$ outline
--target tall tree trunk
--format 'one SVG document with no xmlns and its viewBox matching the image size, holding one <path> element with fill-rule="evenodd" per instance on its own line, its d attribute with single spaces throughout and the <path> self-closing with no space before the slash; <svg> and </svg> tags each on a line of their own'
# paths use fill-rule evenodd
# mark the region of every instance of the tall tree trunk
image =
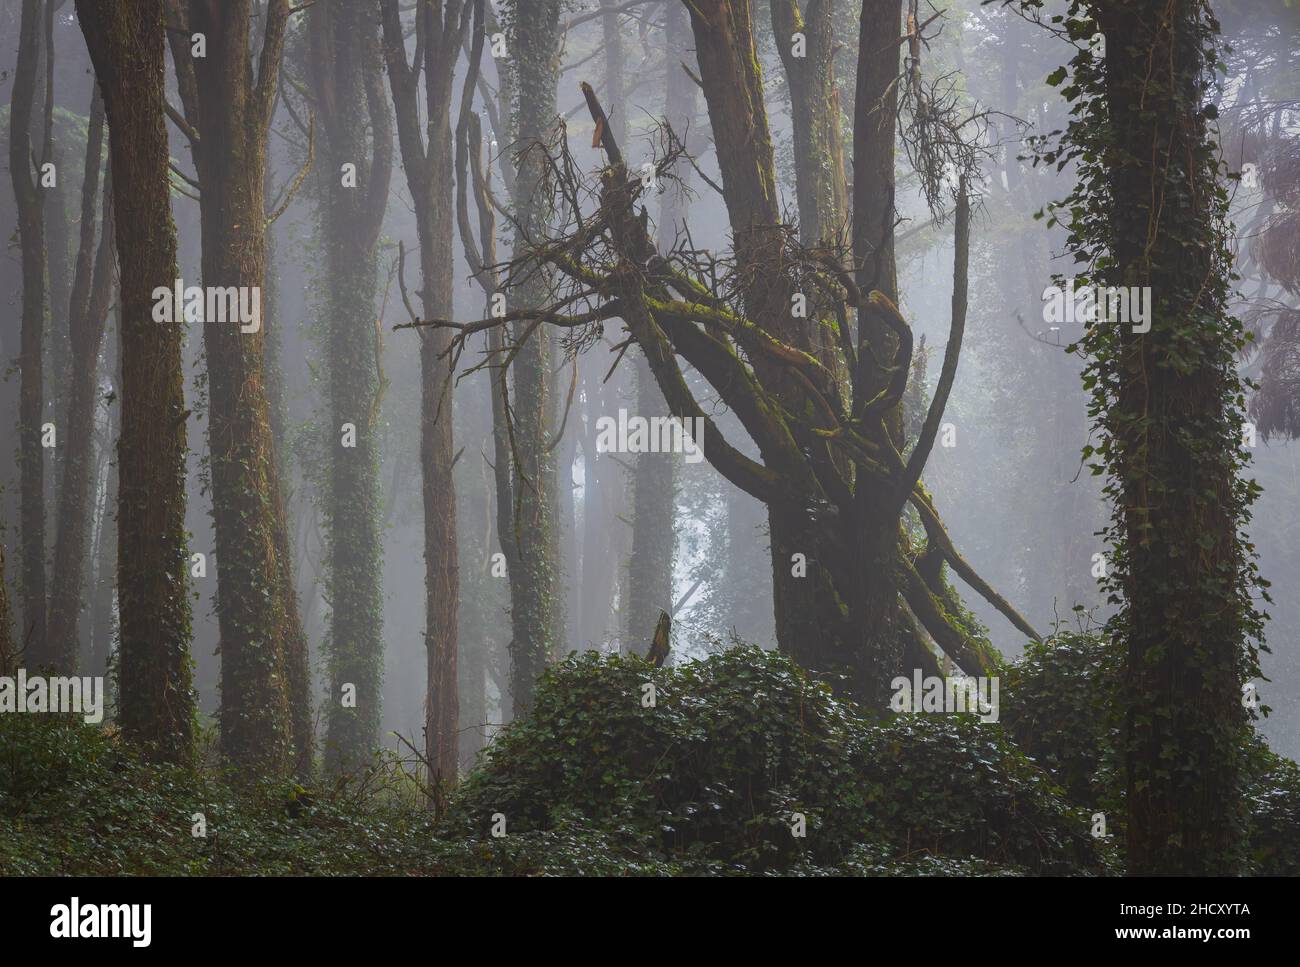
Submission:
<svg viewBox="0 0 1300 967">
<path fill-rule="evenodd" d="M 835 82 L 834 55 L 838 41 L 835 35 L 835 0 L 805 0 L 801 7 L 799 0 L 771 0 L 771 12 L 776 44 L 787 78 L 792 110 L 792 136 L 801 239 L 807 246 L 822 241 L 842 243 L 847 199 L 838 89 Z M 882 70 L 890 65 L 889 56 L 878 57 Z"/>
<path fill-rule="evenodd" d="M 104 221 L 96 255 L 95 232 L 104 121 L 103 99 L 96 90 L 90 112 L 82 192 L 80 236 L 68 315 L 68 344 L 71 350 L 71 374 L 63 442 L 58 452 L 64 455 L 60 486 L 54 565 L 48 625 L 49 648 L 53 664 L 69 675 L 75 670 L 80 652 L 78 634 L 91 507 L 90 488 L 94 467 L 95 410 L 99 358 L 112 289 L 113 229 L 111 190 L 106 180 L 103 199 Z"/>
<path fill-rule="evenodd" d="M 1210 40 L 1218 30 L 1205 3 L 1180 0 L 1156 7 L 1131 0 L 1096 0 L 1087 6 L 1105 40 L 1104 61 L 1094 85 L 1105 113 L 1087 120 L 1107 131 L 1100 144 L 1104 183 L 1104 236 L 1096 239 L 1113 261 L 1101 272 L 1107 285 L 1147 287 L 1151 308 L 1148 333 L 1120 321 L 1091 325 L 1085 343 L 1106 398 L 1092 398 L 1106 439 L 1114 511 L 1113 588 L 1122 592 L 1122 607 L 1112 624 L 1112 639 L 1126 652 L 1124 683 L 1129 873 L 1141 875 L 1228 875 L 1241 871 L 1243 737 L 1247 723 L 1241 686 L 1257 670 L 1252 639 L 1262 623 L 1251 601 L 1255 569 L 1241 528 L 1248 519 L 1253 484 L 1237 476 L 1244 462 L 1239 404 L 1243 391 L 1234 366 L 1242 328 L 1227 312 L 1230 265 L 1220 188 L 1215 183 L 1220 158 L 1204 110 L 1212 72 Z"/>
<path fill-rule="evenodd" d="M 417 5 L 416 18 L 423 18 L 421 61 L 408 66 L 397 0 L 386 0 L 381 4 L 385 58 L 395 106 L 399 143 L 407 182 L 415 208 L 422 286 L 420 294 L 426 318 L 450 318 L 453 310 L 453 204 L 451 107 L 454 69 L 475 5 L 473 0 L 453 0 L 445 5 Z M 425 736 L 431 783 L 453 783 L 457 777 L 459 713 L 457 682 L 458 605 L 460 590 L 455 492 L 452 471 L 454 452 L 452 409 L 452 373 L 447 353 L 451 336 L 441 329 L 421 333 L 421 467 L 423 484 L 427 672 Z M 424 73 L 428 144 L 421 134 L 418 90 L 420 73 Z M 478 10 L 477 27 L 482 29 L 482 10 Z"/>
<path fill-rule="evenodd" d="M 65 0 L 46 0 L 44 21 L 44 132 L 41 162 L 52 164 L 56 173 L 54 184 L 43 192 L 50 330 L 47 342 L 48 355 L 45 379 L 44 407 L 47 421 L 55 423 L 61 437 L 68 428 L 60 421 L 67 411 L 65 389 L 69 384 L 71 371 L 67 313 L 70 299 L 69 246 L 70 227 L 66 202 L 67 182 L 63 168 L 63 153 L 55 137 L 55 33 L 56 13 Z M 55 463 L 56 472 L 45 481 L 45 499 L 48 505 L 54 505 L 62 487 L 59 477 L 65 468 L 63 460 Z M 47 641 L 47 649 L 53 662 L 58 662 L 57 645 Z M 65 441 L 61 440 L 55 450 L 56 454 L 63 448 Z"/>
<path fill-rule="evenodd" d="M 250 50 L 252 0 L 213 5 L 194 0 L 185 7 L 185 32 L 173 32 L 172 53 L 187 121 L 196 134 L 190 139 L 200 188 L 203 283 L 206 289 L 256 293 L 259 309 L 256 329 L 237 320 L 204 318 L 203 331 L 208 372 L 209 428 L 221 662 L 221 749 L 231 761 L 263 774 L 287 775 L 299 766 L 296 747 L 309 739 L 296 733 L 288 688 L 294 679 L 290 664 L 303 639 L 297 608 L 263 368 L 266 328 L 260 307 L 267 266 L 265 191 L 267 142 L 289 9 L 287 0 L 271 0 L 255 75 Z M 206 38 L 206 56 L 192 57 L 189 36 L 198 33 Z"/>
<path fill-rule="evenodd" d="M 386 103 L 372 6 L 345 0 L 320 0 L 307 13 L 314 106 L 324 132 L 319 173 L 324 192 L 321 221 L 329 283 L 326 375 L 328 402 L 326 441 L 331 455 L 325 505 L 327 531 L 330 691 L 327 703 L 325 765 L 332 774 L 354 770 L 379 747 L 384 645 L 377 430 L 381 400 L 379 332 L 374 303 L 377 281 L 376 247 L 387 201 L 392 159 L 391 122 Z M 367 128 L 373 129 L 373 145 L 367 150 Z"/>
<path fill-rule="evenodd" d="M 531 706 L 537 680 L 553 651 L 557 610 L 558 550 L 553 516 L 555 473 L 554 459 L 547 451 L 548 386 L 551 357 L 549 339 L 541 329 L 521 349 L 513 364 L 513 391 L 511 395 L 516 459 L 513 465 L 514 528 L 517 545 L 516 561 L 510 573 L 512 634 L 511 698 L 514 717 L 519 717 Z M 550 220 L 548 193 L 542 188 L 544 159 L 528 145 L 548 139 L 556 115 L 561 3 L 557 0 L 516 0 L 508 34 L 517 98 L 519 165 L 513 195 L 519 229 L 514 240 L 515 251 L 523 251 L 530 237 L 542 237 Z M 523 306 L 542 306 L 550 296 L 548 279 L 541 273 L 513 291 L 511 300 Z"/>
<path fill-rule="evenodd" d="M 119 719 L 124 734 L 165 760 L 186 761 L 193 755 L 196 714 L 191 680 L 190 613 L 185 523 L 186 429 L 182 360 L 183 321 L 153 321 L 154 288 L 170 285 L 176 276 L 176 237 L 170 209 L 167 135 L 165 125 L 165 25 L 161 6 L 139 0 L 110 4 L 78 0 L 77 12 L 103 96 L 109 127 L 110 164 L 115 184 L 113 203 L 120 276 L 121 332 L 121 435 L 119 443 L 118 564 L 121 625 L 119 657 Z"/>
<path fill-rule="evenodd" d="M 44 463 L 42 443 L 43 389 L 43 358 L 46 259 L 43 202 L 32 167 L 31 127 L 41 40 L 41 5 L 39 0 L 23 0 L 18 54 L 10 102 L 9 168 L 17 205 L 23 281 L 19 369 L 21 382 L 19 411 L 20 519 L 21 542 L 20 593 L 22 616 L 19 638 L 27 643 L 24 661 L 34 668 L 49 662 L 45 633 L 46 611 L 44 508 Z"/>
<path fill-rule="evenodd" d="M 276 508 L 276 554 L 285 611 L 285 658 L 288 676 L 288 693 L 294 752 L 294 774 L 303 782 L 310 780 L 314 773 L 315 729 L 307 624 L 301 614 L 290 519 L 291 473 L 288 451 L 290 445 L 286 431 L 287 405 L 284 395 L 284 375 L 281 362 L 283 342 L 279 309 L 279 278 L 276 266 L 274 234 L 269 224 L 266 231 L 266 285 L 264 291 L 264 366 L 271 438 L 279 490 Z M 264 203 L 268 210 L 272 204 L 270 173 L 273 169 L 268 145 L 268 176 L 265 180 Z"/>
</svg>

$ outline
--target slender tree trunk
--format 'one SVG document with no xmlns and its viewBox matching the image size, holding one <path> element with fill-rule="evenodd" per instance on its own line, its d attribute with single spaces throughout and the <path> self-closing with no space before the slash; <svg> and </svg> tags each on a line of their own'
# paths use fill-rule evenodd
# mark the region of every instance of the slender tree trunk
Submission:
<svg viewBox="0 0 1300 967">
<path fill-rule="evenodd" d="M 119 413 L 121 379 L 120 356 L 121 309 L 119 292 L 118 305 L 114 315 L 116 328 L 112 338 L 105 343 L 104 369 L 111 384 L 114 401 L 106 404 L 105 422 L 98 463 L 102 469 L 97 479 L 98 524 L 96 537 L 94 589 L 91 607 L 91 628 L 90 647 L 86 665 L 94 673 L 107 672 L 114 645 L 115 622 L 114 611 L 118 578 L 115 569 L 117 535 L 116 514 L 118 477 L 115 456 L 115 445 L 120 429 Z"/>
<path fill-rule="evenodd" d="M 110 4 L 78 0 L 77 11 L 103 96 L 109 127 L 110 164 L 114 179 L 114 214 L 120 274 L 122 390 L 122 431 L 119 443 L 118 560 L 121 641 L 119 653 L 119 719 L 124 734 L 165 760 L 186 761 L 193 755 L 195 712 L 189 645 L 191 632 L 185 523 L 186 431 L 182 360 L 183 322 L 153 320 L 154 288 L 171 284 L 176 276 L 176 237 L 170 209 L 167 135 L 165 125 L 165 26 L 161 6 L 139 0 Z"/>
<path fill-rule="evenodd" d="M 80 652 L 78 634 L 91 507 L 90 492 L 93 468 L 98 363 L 112 290 L 113 228 L 111 190 L 106 180 L 104 195 L 104 220 L 98 251 L 95 255 L 95 210 L 98 202 L 104 119 L 102 98 L 96 90 L 90 113 L 82 193 L 80 238 L 68 317 L 68 344 L 71 350 L 71 382 L 60 453 L 64 456 L 59 495 L 58 520 L 48 626 L 50 652 L 54 665 L 69 675 L 75 670 Z"/>
<path fill-rule="evenodd" d="M 555 476 L 554 458 L 546 452 L 549 372 L 552 365 L 549 338 L 541 329 L 523 345 L 513 364 L 513 391 L 511 397 L 516 458 L 513 475 L 514 521 L 517 559 L 511 571 L 512 666 L 511 691 L 514 717 L 520 717 L 532 704 L 536 682 L 553 650 L 557 609 L 558 549 L 553 516 Z M 558 0 L 516 0 L 509 38 L 517 96 L 518 146 L 522 151 L 515 186 L 515 209 L 520 229 L 515 238 L 515 251 L 523 251 L 528 237 L 542 237 L 550 215 L 546 191 L 538 189 L 544 175 L 540 152 L 526 150 L 529 144 L 548 139 L 555 118 L 560 34 Z M 513 291 L 511 299 L 523 305 L 542 306 L 549 295 L 547 278 L 539 275 Z"/>
<path fill-rule="evenodd" d="M 68 413 L 66 389 L 71 379 L 70 347 L 68 332 L 71 287 L 69 267 L 70 226 L 66 204 L 67 180 L 63 164 L 63 152 L 55 137 L 55 41 L 55 15 L 64 0 L 51 0 L 45 4 L 44 45 L 44 132 L 41 162 L 52 164 L 56 175 L 54 185 L 43 191 L 48 291 L 49 326 L 44 400 L 45 420 L 56 424 L 60 438 L 55 451 L 56 456 L 66 445 L 65 434 L 68 428 L 61 420 Z M 66 461 L 59 460 L 45 482 L 45 502 L 53 507 L 62 491 L 61 475 L 66 468 Z M 47 649 L 53 662 L 58 662 L 57 645 L 47 640 Z"/>
<path fill-rule="evenodd" d="M 44 507 L 44 460 L 42 444 L 43 390 L 43 357 L 46 259 L 43 202 L 32 165 L 31 127 L 41 35 L 41 6 L 38 0 L 24 0 L 17 59 L 10 102 L 9 165 L 17 206 L 23 282 L 19 369 L 21 382 L 19 412 L 20 519 L 21 541 L 20 594 L 22 617 L 19 638 L 27 643 L 24 659 L 33 668 L 47 663 Z"/>
<path fill-rule="evenodd" d="M 835 32 L 835 0 L 816 0 L 800 4 L 798 0 L 770 0 L 776 45 L 787 77 L 792 111 L 792 136 L 801 239 L 807 246 L 822 241 L 843 242 L 847 202 L 839 96 L 834 74 Z M 891 61 L 882 56 L 882 71 Z"/>
<path fill-rule="evenodd" d="M 421 17 L 422 61 L 408 67 L 397 4 L 391 0 L 382 4 L 385 56 L 396 110 L 399 141 L 406 178 L 415 207 L 422 284 L 421 298 L 426 318 L 450 318 L 453 311 L 453 155 L 450 117 L 454 69 L 474 4 L 458 0 L 442 5 L 417 7 L 416 16 Z M 457 681 L 458 604 L 460 591 L 455 491 L 452 470 L 454 458 L 452 376 L 448 358 L 443 355 L 450 345 L 450 333 L 439 330 L 421 334 L 421 458 L 424 518 L 427 677 L 425 733 L 432 782 L 453 783 L 457 777 L 459 712 Z M 428 144 L 420 133 L 418 83 L 424 71 Z"/>
<path fill-rule="evenodd" d="M 276 555 L 280 578 L 280 591 L 285 609 L 285 656 L 288 678 L 288 692 L 294 751 L 294 774 L 302 781 L 308 781 L 314 773 L 315 729 L 307 627 L 301 613 L 291 530 L 290 525 L 291 471 L 288 456 L 289 443 L 286 431 L 287 405 L 284 396 L 284 376 L 281 363 L 283 342 L 278 296 L 279 278 L 276 266 L 274 234 L 269 224 L 266 231 L 266 284 L 264 290 L 264 366 L 272 446 L 279 488 L 276 510 Z M 265 180 L 264 203 L 269 210 L 271 203 L 270 156 L 268 143 L 268 176 Z"/>
</svg>

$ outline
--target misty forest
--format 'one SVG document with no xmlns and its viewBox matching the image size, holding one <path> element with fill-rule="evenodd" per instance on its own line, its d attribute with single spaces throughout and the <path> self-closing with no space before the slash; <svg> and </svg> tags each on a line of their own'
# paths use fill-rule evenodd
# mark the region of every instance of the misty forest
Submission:
<svg viewBox="0 0 1300 967">
<path fill-rule="evenodd" d="M 0 0 L 0 875 L 1295 875 L 1300 870 L 1300 55 L 1300 5 L 1288 0 Z"/>
</svg>

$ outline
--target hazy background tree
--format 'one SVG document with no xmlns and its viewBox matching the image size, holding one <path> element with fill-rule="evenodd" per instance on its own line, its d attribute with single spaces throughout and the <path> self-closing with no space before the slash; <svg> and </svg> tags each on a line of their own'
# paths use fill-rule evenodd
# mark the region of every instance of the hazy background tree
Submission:
<svg viewBox="0 0 1300 967">
<path fill-rule="evenodd" d="M 377 244 L 388 199 L 393 153 L 391 117 L 383 84 L 376 9 L 368 4 L 326 0 L 307 11 L 312 106 L 320 129 L 320 230 L 328 265 L 328 337 L 324 436 L 329 468 L 323 511 L 327 529 L 330 681 L 326 701 L 325 764 L 331 773 L 354 770 L 379 744 L 380 690 L 383 674 L 382 551 L 378 475 L 377 421 L 385 390 L 380 355 L 381 329 L 373 308 L 378 284 Z M 344 693 L 355 689 L 355 705 Z"/>
<path fill-rule="evenodd" d="M 49 661 L 45 639 L 46 610 L 44 500 L 44 451 L 42 444 L 44 338 L 46 302 L 46 270 L 45 205 L 39 182 L 49 173 L 33 167 L 32 125 L 44 10 L 40 0 L 23 0 L 17 60 L 10 103 L 9 126 L 9 169 L 18 209 L 18 230 L 22 256 L 22 282 L 21 343 L 19 361 L 21 384 L 18 418 L 21 518 L 21 541 L 20 596 L 25 660 L 38 667 Z"/>
</svg>

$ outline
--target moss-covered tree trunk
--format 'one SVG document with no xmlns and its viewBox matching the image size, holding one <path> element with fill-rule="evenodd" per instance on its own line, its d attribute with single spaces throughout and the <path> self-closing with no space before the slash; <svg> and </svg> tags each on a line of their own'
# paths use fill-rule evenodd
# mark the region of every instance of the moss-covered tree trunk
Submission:
<svg viewBox="0 0 1300 967">
<path fill-rule="evenodd" d="M 297 747 L 310 748 L 310 733 L 297 734 L 289 690 L 295 661 L 307 662 L 292 575 L 264 369 L 266 319 L 261 311 L 255 323 L 204 318 L 203 333 L 208 372 L 210 453 L 217 574 L 216 610 L 221 635 L 221 751 L 232 761 L 266 774 L 287 775 L 299 766 Z M 289 10 L 287 0 L 269 3 L 256 72 L 250 52 L 251 0 L 214 5 L 196 1 L 183 6 L 187 31 L 173 34 L 172 52 L 187 120 L 198 136 L 191 144 L 200 187 L 203 286 L 257 294 L 259 308 L 267 270 L 267 218 L 265 194 L 267 140 Z M 189 37 L 196 33 L 205 36 L 205 56 L 193 57 Z"/>
<path fill-rule="evenodd" d="M 839 92 L 835 81 L 834 58 L 839 40 L 835 33 L 835 0 L 817 0 L 800 4 L 799 0 L 771 0 L 771 12 L 776 45 L 784 68 L 790 93 L 793 148 L 801 238 L 808 246 L 823 240 L 840 241 L 845 225 L 847 201 Z M 882 72 L 891 62 L 885 51 L 879 52 Z"/>
<path fill-rule="evenodd" d="M 510 646 L 512 713 L 517 717 L 531 707 L 535 684 L 554 649 L 558 599 L 558 543 L 553 515 L 556 472 L 553 455 L 548 452 L 548 394 L 552 353 L 547 335 L 541 329 L 523 345 L 514 362 L 509 417 L 513 416 L 513 478 L 515 561 L 510 571 L 512 639 Z M 511 6 L 507 44 L 516 95 L 517 141 L 521 150 L 513 197 L 518 229 L 514 241 L 515 251 L 523 251 L 530 238 L 543 238 L 549 222 L 550 194 L 542 185 L 545 170 L 543 155 L 527 146 L 549 138 L 556 114 L 561 4 L 558 0 L 517 0 Z M 543 306 L 550 297 L 548 278 L 540 273 L 509 293 L 514 306 Z M 516 333 L 521 336 L 527 324 L 520 324 Z"/>
<path fill-rule="evenodd" d="M 323 0 L 307 11 L 314 107 L 323 136 L 319 145 L 319 176 L 323 191 L 319 228 L 325 246 L 328 287 L 325 381 L 327 400 L 324 441 L 330 456 L 324 507 L 327 532 L 329 624 L 328 645 L 330 686 L 327 698 L 325 765 L 332 774 L 356 769 L 379 745 L 383 656 L 382 543 L 378 484 L 380 383 L 379 332 L 374 303 L 377 285 L 377 243 L 387 202 L 392 160 L 391 122 L 384 90 L 375 12 L 371 4 Z"/>
<path fill-rule="evenodd" d="M 852 508 L 813 500 L 802 490 L 768 500 L 776 629 L 779 645 L 805 666 L 843 680 L 848 690 L 869 704 L 879 705 L 888 694 L 890 678 L 902 667 L 902 634 L 898 621 L 898 511 L 891 500 L 882 500 L 866 478 L 856 480 Z M 820 328 L 792 312 L 797 288 L 782 270 L 782 229 L 771 141 L 747 3 L 716 2 L 691 7 L 696 46 L 738 260 L 746 269 L 745 307 L 749 317 L 783 342 L 815 355 L 828 352 Z M 859 70 L 858 111 L 862 144 L 855 156 L 855 200 L 874 198 L 880 187 L 864 185 L 887 155 L 892 186 L 893 113 L 878 130 L 864 129 L 861 114 L 888 84 L 873 86 L 870 71 Z M 762 385 L 789 409 L 805 411 L 812 401 L 787 368 L 759 359 L 754 369 Z M 897 33 L 885 44 L 884 26 L 863 9 L 863 48 L 878 61 L 882 44 L 895 59 L 877 68 L 878 77 L 896 78 Z M 833 203 L 835 188 L 815 188 L 815 180 L 803 190 L 818 225 L 831 215 L 817 199 L 823 195 Z M 794 73 L 801 77 L 807 72 L 802 65 Z M 808 486 L 820 489 L 810 476 Z"/>
<path fill-rule="evenodd" d="M 165 25 L 161 6 L 139 0 L 110 4 L 78 0 L 77 11 L 105 104 L 114 187 L 114 216 L 120 275 L 121 333 L 121 434 L 118 446 L 118 552 L 120 643 L 118 655 L 119 719 L 123 733 L 163 759 L 185 761 L 193 755 L 195 707 L 191 681 L 189 584 L 185 526 L 186 424 L 182 363 L 183 321 L 154 321 L 154 288 L 173 284 L 176 274 L 176 237 L 170 209 L 168 141 L 165 124 Z"/>
</svg>

